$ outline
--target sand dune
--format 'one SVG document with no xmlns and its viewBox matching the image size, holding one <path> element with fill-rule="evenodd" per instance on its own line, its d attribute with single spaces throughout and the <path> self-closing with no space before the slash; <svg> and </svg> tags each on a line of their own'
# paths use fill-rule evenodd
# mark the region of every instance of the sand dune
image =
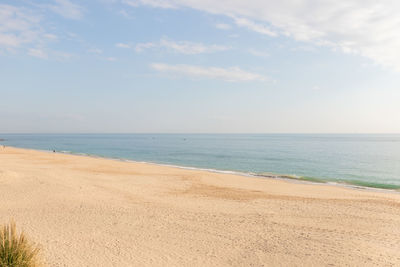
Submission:
<svg viewBox="0 0 400 267">
<path fill-rule="evenodd" d="M 148 164 L 122 162 L 111 160 L 11 148 L 0 148 L 0 220 L 6 223 L 11 217 L 34 240 L 41 244 L 48 266 L 377 266 L 400 266 L 400 195 L 324 185 L 299 184 L 281 180 L 253 178 L 182 169 Z"/>
</svg>

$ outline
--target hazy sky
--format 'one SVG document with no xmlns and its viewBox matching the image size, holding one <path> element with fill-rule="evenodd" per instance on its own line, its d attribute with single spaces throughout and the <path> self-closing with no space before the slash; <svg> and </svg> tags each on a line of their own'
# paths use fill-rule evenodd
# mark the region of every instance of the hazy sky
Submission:
<svg viewBox="0 0 400 267">
<path fill-rule="evenodd" d="M 32 1 L 26 0 L 0 0 L 0 132 L 239 132 L 364 133 L 400 133 L 400 1 L 396 0 L 291 0 L 95 0 L 87 1 L 65 0 Z"/>
</svg>

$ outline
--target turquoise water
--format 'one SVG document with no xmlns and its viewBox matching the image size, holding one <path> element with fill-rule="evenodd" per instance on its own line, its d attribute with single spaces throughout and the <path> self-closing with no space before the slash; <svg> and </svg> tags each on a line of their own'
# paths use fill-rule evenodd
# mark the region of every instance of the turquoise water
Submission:
<svg viewBox="0 0 400 267">
<path fill-rule="evenodd" d="M 357 185 L 396 189 L 400 188 L 400 135 L 380 135 L 358 134 L 345 135 L 283 134 L 50 134 L 0 134 L 0 138 L 5 140 L 2 144 L 11 146 L 44 150 L 56 150 L 60 152 L 95 155 L 105 157 L 200 168 L 250 173 L 263 176 L 271 176 L 271 174 L 279 174 L 306 180 L 343 182 Z"/>
</svg>

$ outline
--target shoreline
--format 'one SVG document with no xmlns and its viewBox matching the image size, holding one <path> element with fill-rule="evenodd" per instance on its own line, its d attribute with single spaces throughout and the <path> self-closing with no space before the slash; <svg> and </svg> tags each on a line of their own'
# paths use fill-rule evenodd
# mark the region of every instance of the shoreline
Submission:
<svg viewBox="0 0 400 267">
<path fill-rule="evenodd" d="M 49 266 L 236 266 L 250 265 L 255 266 L 325 266 L 330 264 L 342 266 L 376 266 L 399 265 L 400 235 L 400 194 L 363 190 L 321 184 L 299 183 L 281 179 L 264 179 L 210 171 L 190 170 L 175 167 L 94 157 L 8 147 L 0 150 L 0 218 L 6 222 L 13 217 L 18 228 L 24 230 L 31 239 L 42 247 L 44 257 Z"/>
<path fill-rule="evenodd" d="M 214 173 L 238 175 L 239 176 L 256 178 L 281 180 L 293 183 L 316 185 L 322 185 L 346 188 L 349 188 L 355 190 L 362 190 L 395 194 L 400 194 L 400 186 L 388 184 L 389 188 L 385 186 L 381 187 L 377 186 L 368 186 L 362 184 L 367 183 L 375 185 L 375 183 L 372 183 L 356 180 L 352 182 L 348 181 L 338 181 L 311 177 L 309 178 L 301 176 L 290 175 L 265 172 L 261 174 L 256 173 L 236 171 L 212 169 L 213 168 L 203 168 L 197 167 L 176 165 L 172 164 L 135 160 L 123 158 L 116 158 L 87 153 L 83 153 L 68 151 L 55 151 L 29 148 L 10 146 L 7 147 L 37 151 L 49 153 L 56 153 L 61 154 L 95 158 L 113 160 L 123 162 L 141 163 L 150 165 L 170 167 L 186 170 L 194 170 Z"/>
</svg>

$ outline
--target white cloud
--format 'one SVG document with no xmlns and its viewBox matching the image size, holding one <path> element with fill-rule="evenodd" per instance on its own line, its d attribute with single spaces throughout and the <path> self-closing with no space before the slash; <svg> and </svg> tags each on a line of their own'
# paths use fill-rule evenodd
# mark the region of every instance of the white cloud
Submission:
<svg viewBox="0 0 400 267">
<path fill-rule="evenodd" d="M 53 41 L 58 40 L 58 36 L 54 34 L 46 33 L 42 35 L 44 36 L 43 37 L 47 38 L 49 40 L 55 40 Z"/>
<path fill-rule="evenodd" d="M 162 39 L 158 42 L 140 43 L 136 45 L 135 49 L 138 53 L 146 49 L 153 48 L 164 48 L 171 51 L 178 53 L 191 55 L 195 54 L 210 53 L 221 51 L 224 51 L 230 49 L 230 47 L 219 45 L 205 45 L 205 44 L 186 41 L 181 41 L 177 42 L 165 39 Z"/>
<path fill-rule="evenodd" d="M 42 11 L 48 8 L 43 9 L 43 6 L 34 6 L 31 8 L 0 4 L 0 53 L 4 51 L 14 53 L 22 52 L 23 53 L 37 58 L 44 59 L 52 58 L 56 60 L 63 60 L 71 58 L 73 55 L 64 52 L 48 49 L 48 44 L 50 43 L 59 41 L 59 37 L 52 33 L 46 31 L 46 24 L 44 12 Z"/>
<path fill-rule="evenodd" d="M 46 59 L 51 59 L 59 61 L 63 61 L 72 59 L 75 56 L 73 55 L 68 53 L 46 49 L 38 47 L 39 48 L 30 48 L 27 50 L 27 54 L 33 57 L 35 57 L 41 59 L 48 60 Z"/>
<path fill-rule="evenodd" d="M 135 46 L 135 50 L 138 52 L 141 52 L 146 49 L 153 48 L 157 46 L 157 44 L 150 42 L 146 43 L 140 43 Z"/>
<path fill-rule="evenodd" d="M 39 58 L 44 59 L 48 59 L 48 55 L 44 50 L 37 48 L 31 48 L 29 49 L 28 50 L 28 55 Z"/>
<path fill-rule="evenodd" d="M 287 36 L 299 41 L 308 42 L 313 44 L 327 46 L 350 53 L 355 53 L 371 59 L 377 63 L 400 70 L 400 0 L 357 0 L 337 1 L 303 0 L 294 1 L 288 0 L 277 1 L 273 0 L 255 0 L 241 1 L 221 0 L 217 1 L 212 0 L 139 0 L 133 1 L 136 5 L 145 5 L 163 8 L 175 8 L 186 7 L 231 17 L 237 24 L 260 33 L 272 35 L 277 34 Z"/>
<path fill-rule="evenodd" d="M 124 43 L 117 43 L 115 46 L 119 48 L 131 48 L 131 45 Z"/>
<path fill-rule="evenodd" d="M 5 47 L 10 48 L 18 46 L 21 42 L 18 37 L 13 34 L 8 34 L 0 33 L 0 46 L 1 46 Z"/>
<path fill-rule="evenodd" d="M 260 24 L 258 24 L 248 19 L 244 18 L 240 18 L 234 17 L 234 20 L 237 25 L 241 27 L 244 27 L 261 34 L 267 35 L 272 37 L 276 37 L 278 34 L 270 29 L 270 28 L 264 25 Z"/>
<path fill-rule="evenodd" d="M 56 4 L 48 5 L 47 8 L 48 8 L 54 12 L 66 18 L 71 19 L 80 19 L 83 17 L 84 9 L 79 5 L 74 3 L 69 0 L 54 0 Z"/>
<path fill-rule="evenodd" d="M 45 34 L 40 26 L 40 16 L 33 14 L 27 10 L 23 8 L 16 7 L 9 5 L 4 5 L 0 4 L 0 48 L 11 49 L 18 48 L 25 44 L 36 43 L 41 42 L 41 39 L 46 38 Z"/>
<path fill-rule="evenodd" d="M 228 30 L 232 28 L 231 25 L 223 23 L 218 23 L 215 25 L 217 29 L 224 30 Z"/>
<path fill-rule="evenodd" d="M 177 42 L 171 41 L 164 39 L 162 39 L 159 45 L 166 48 L 179 53 L 186 54 L 192 54 L 211 53 L 220 51 L 224 51 L 229 49 L 229 47 L 218 45 L 212 44 L 214 45 L 205 45 L 201 43 L 197 43 L 186 41 Z"/>
<path fill-rule="evenodd" d="M 131 6 L 136 7 L 140 5 L 148 5 L 153 7 L 164 8 L 177 8 L 178 6 L 179 5 L 175 5 L 174 1 L 155 0 L 122 0 L 122 2 L 126 4 Z"/>
<path fill-rule="evenodd" d="M 250 72 L 242 70 L 238 67 L 223 68 L 217 67 L 203 67 L 192 65 L 179 64 L 177 65 L 171 65 L 163 63 L 154 63 L 149 66 L 153 69 L 160 72 L 178 75 L 183 76 L 187 76 L 201 78 L 209 78 L 227 81 L 230 82 L 260 81 L 265 81 L 269 79 L 267 77 L 260 74 Z"/>
<path fill-rule="evenodd" d="M 115 57 L 109 57 L 105 58 L 105 60 L 113 62 L 117 60 Z"/>
<path fill-rule="evenodd" d="M 128 19 L 132 19 L 135 18 L 131 15 L 125 10 L 121 10 L 118 12 L 126 18 Z"/>
</svg>

